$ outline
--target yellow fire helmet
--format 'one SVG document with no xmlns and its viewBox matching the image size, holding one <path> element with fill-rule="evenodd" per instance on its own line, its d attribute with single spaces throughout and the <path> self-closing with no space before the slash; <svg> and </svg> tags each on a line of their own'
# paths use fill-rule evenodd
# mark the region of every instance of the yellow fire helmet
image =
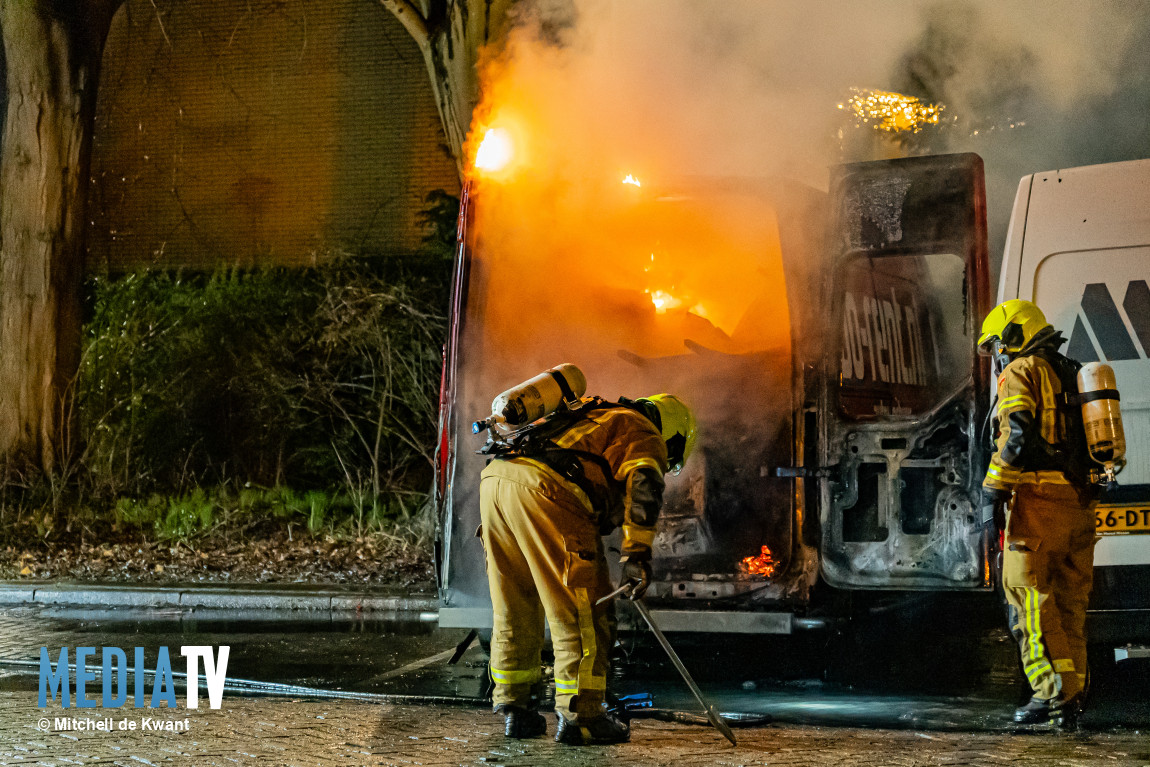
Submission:
<svg viewBox="0 0 1150 767">
<path fill-rule="evenodd" d="M 994 345 L 1001 345 L 1001 350 L 1011 354 L 1019 352 L 1033 339 L 1036 334 L 1048 326 L 1048 322 L 1040 308 L 1032 302 L 1019 299 L 1011 299 L 997 306 L 988 314 L 983 323 L 981 335 L 978 340 L 978 348 L 985 353 L 994 353 Z"/>
<path fill-rule="evenodd" d="M 695 417 L 687 405 L 675 395 L 661 393 L 637 401 L 653 404 L 659 414 L 661 435 L 667 445 L 670 468 L 677 475 L 692 452 L 697 438 L 697 427 Z"/>
</svg>

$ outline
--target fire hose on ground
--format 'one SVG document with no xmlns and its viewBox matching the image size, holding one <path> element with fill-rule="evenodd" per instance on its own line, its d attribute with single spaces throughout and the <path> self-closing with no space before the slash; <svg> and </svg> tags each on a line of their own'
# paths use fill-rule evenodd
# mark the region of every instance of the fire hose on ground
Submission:
<svg viewBox="0 0 1150 767">
<path fill-rule="evenodd" d="M 373 693 L 323 689 L 305 686 L 228 677 L 224 685 L 225 692 L 241 694 L 325 700 L 349 700 L 388 705 L 431 705 L 489 707 L 492 703 L 485 697 Z M 710 722 L 705 716 L 640 704 L 633 708 L 626 708 L 627 714 L 632 719 L 648 719 L 694 725 L 709 726 Z M 771 718 L 757 714 L 724 712 L 722 716 L 734 727 L 750 727 L 766 725 Z M 12 669 L 15 673 L 39 674 L 41 662 L 0 658 L 0 668 Z M 172 671 L 172 677 L 182 687 L 186 687 L 186 673 Z M 144 669 L 143 676 L 154 678 L 155 669 Z M 99 679 L 101 672 L 100 666 L 90 669 Z M 70 663 L 68 668 L 73 674 L 76 670 L 76 663 Z"/>
</svg>

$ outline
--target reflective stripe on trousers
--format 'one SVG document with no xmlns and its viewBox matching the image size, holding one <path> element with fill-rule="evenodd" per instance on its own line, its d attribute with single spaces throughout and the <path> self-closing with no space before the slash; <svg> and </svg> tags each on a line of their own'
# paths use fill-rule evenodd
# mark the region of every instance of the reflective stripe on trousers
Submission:
<svg viewBox="0 0 1150 767">
<path fill-rule="evenodd" d="M 1019 484 L 1010 504 L 1003 557 L 1003 589 L 1012 610 L 1011 630 L 1019 644 L 1023 670 L 1036 698 L 1072 697 L 1084 689 L 1086 662 L 1085 614 L 1093 576 L 1094 518 L 1092 508 L 1081 505 L 1073 487 L 1059 483 Z"/>
<path fill-rule="evenodd" d="M 493 609 L 493 629 L 490 667 L 495 687 L 494 704 L 529 705 L 531 683 L 538 679 L 545 619 L 550 628 L 555 655 L 556 709 L 570 719 L 597 715 L 601 710 L 615 625 L 612 604 L 595 607 L 595 601 L 612 590 L 598 529 L 583 503 L 548 477 L 528 464 L 519 467 L 503 465 L 498 476 L 484 476 L 480 490 L 482 531 Z"/>
</svg>

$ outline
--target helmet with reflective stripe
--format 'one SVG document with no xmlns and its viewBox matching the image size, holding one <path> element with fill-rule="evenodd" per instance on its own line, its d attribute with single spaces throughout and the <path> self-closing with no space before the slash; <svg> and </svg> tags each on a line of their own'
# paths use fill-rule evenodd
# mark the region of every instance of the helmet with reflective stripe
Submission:
<svg viewBox="0 0 1150 767">
<path fill-rule="evenodd" d="M 675 395 L 663 393 L 640 399 L 636 402 L 652 404 L 660 417 L 656 425 L 660 427 L 662 437 L 666 443 L 671 471 L 677 474 L 693 450 L 697 436 L 697 427 L 695 417 L 687 405 Z"/>
<path fill-rule="evenodd" d="M 1037 334 L 1049 325 L 1041 309 L 1032 302 L 1019 299 L 1012 299 L 997 306 L 988 314 L 983 323 L 981 335 L 978 340 L 978 348 L 985 353 L 1005 352 L 1013 355 L 1026 347 Z"/>
</svg>

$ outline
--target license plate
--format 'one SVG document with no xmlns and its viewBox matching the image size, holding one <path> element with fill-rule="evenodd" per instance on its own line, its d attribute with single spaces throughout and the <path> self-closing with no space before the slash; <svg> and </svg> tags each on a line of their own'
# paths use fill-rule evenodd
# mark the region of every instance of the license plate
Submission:
<svg viewBox="0 0 1150 767">
<path fill-rule="evenodd" d="M 1096 506 L 1096 530 L 1100 535 L 1119 534 L 1150 533 L 1150 506 L 1142 505 L 1136 507 L 1126 506 Z"/>
</svg>

